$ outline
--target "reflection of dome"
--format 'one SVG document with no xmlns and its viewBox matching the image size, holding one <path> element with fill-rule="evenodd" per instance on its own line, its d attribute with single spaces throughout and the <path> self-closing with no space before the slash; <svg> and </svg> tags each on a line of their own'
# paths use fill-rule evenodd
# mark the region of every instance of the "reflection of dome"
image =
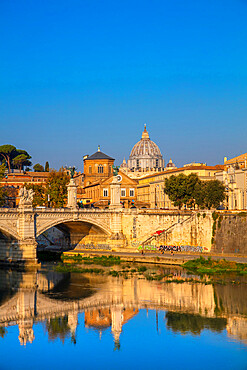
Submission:
<svg viewBox="0 0 247 370">
<path fill-rule="evenodd" d="M 135 170 L 149 170 L 154 168 L 162 170 L 164 166 L 164 161 L 159 148 L 154 142 L 150 140 L 149 135 L 146 129 L 146 125 L 145 124 L 141 140 L 135 144 L 131 152 L 128 162 L 128 168 Z"/>
</svg>

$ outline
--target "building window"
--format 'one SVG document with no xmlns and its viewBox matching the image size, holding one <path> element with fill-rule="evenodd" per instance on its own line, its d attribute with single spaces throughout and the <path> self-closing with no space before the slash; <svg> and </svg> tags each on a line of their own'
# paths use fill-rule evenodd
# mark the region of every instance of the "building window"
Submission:
<svg viewBox="0 0 247 370">
<path fill-rule="evenodd" d="M 104 197 L 108 197 L 108 189 L 103 189 L 103 195 Z"/>
<path fill-rule="evenodd" d="M 129 195 L 130 197 L 134 197 L 134 189 L 130 189 L 129 191 Z"/>
<path fill-rule="evenodd" d="M 98 168 L 98 173 L 103 173 L 104 171 L 103 165 L 99 165 Z"/>
<path fill-rule="evenodd" d="M 121 197 L 126 197 L 126 189 L 121 189 Z"/>
<path fill-rule="evenodd" d="M 89 166 L 89 174 L 92 174 L 92 166 Z"/>
<path fill-rule="evenodd" d="M 137 158 L 136 163 L 137 169 L 139 166 L 139 158 L 138 160 Z"/>
<path fill-rule="evenodd" d="M 156 167 L 158 167 L 158 159 L 156 159 Z"/>
</svg>

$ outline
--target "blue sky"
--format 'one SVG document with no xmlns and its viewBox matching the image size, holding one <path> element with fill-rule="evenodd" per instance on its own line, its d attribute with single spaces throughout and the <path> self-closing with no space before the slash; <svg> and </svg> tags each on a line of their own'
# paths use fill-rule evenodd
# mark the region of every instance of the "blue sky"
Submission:
<svg viewBox="0 0 247 370">
<path fill-rule="evenodd" d="M 179 166 L 192 161 L 206 162 L 210 164 L 222 163 L 224 156 L 232 157 L 247 151 L 247 0 L 154 0 L 150 1 L 82 0 L 0 0 L 0 110 L 1 144 L 10 143 L 31 153 L 33 163 L 49 161 L 51 166 L 57 168 L 63 165 L 75 165 L 82 170 L 82 156 L 96 152 L 99 143 L 103 152 L 116 158 L 116 163 L 120 164 L 124 156 L 128 158 L 131 148 L 140 138 L 145 122 L 152 140 L 159 145 L 166 162 L 171 158 Z"/>
</svg>

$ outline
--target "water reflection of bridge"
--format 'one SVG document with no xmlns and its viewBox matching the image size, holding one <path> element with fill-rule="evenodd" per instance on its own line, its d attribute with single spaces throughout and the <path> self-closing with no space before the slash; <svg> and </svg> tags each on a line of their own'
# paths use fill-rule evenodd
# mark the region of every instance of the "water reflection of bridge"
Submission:
<svg viewBox="0 0 247 370">
<path fill-rule="evenodd" d="M 200 322 L 201 328 L 207 327 L 221 330 L 225 327 L 229 335 L 240 340 L 247 341 L 247 329 L 246 308 L 244 298 L 246 294 L 246 284 L 241 284 L 237 286 L 227 285 L 216 286 L 197 283 L 186 283 L 180 284 L 174 283 L 166 284 L 133 278 L 128 280 L 109 277 L 99 277 L 90 275 L 70 274 L 65 275 L 52 272 L 34 272 L 24 273 L 13 271 L 0 271 L 0 327 L 3 337 L 6 326 L 19 325 L 19 339 L 21 344 L 34 341 L 33 323 L 46 321 L 48 333 L 51 337 L 62 336 L 62 333 L 54 333 L 54 320 L 61 320 L 57 324 L 64 326 L 65 332 L 70 333 L 71 337 L 75 337 L 78 320 L 78 313 L 85 312 L 85 326 L 96 328 L 100 332 L 105 328 L 111 327 L 115 342 L 118 343 L 120 334 L 122 330 L 122 326 L 142 309 L 164 310 L 175 313 L 181 316 L 176 316 L 176 331 L 179 320 L 187 320 L 188 330 L 193 332 L 192 321 Z M 173 328 L 173 316 L 168 316 L 168 327 Z M 9 293 L 4 295 L 8 288 Z"/>
</svg>

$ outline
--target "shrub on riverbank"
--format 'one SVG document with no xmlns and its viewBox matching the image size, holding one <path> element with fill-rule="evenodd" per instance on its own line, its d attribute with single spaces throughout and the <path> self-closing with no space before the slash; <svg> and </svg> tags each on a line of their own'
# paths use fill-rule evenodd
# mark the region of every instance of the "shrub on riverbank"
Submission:
<svg viewBox="0 0 247 370">
<path fill-rule="evenodd" d="M 70 262 L 70 261 L 78 263 L 83 263 L 88 265 L 93 264 L 99 265 L 107 267 L 108 266 L 118 265 L 122 262 L 121 261 L 120 257 L 116 256 L 108 255 L 110 256 L 101 256 L 87 257 L 83 257 L 83 256 L 79 254 L 75 254 L 73 255 L 62 255 L 61 259 L 65 262 Z"/>
<path fill-rule="evenodd" d="M 68 272 L 85 273 L 89 273 L 104 274 L 104 270 L 103 269 L 95 268 L 84 268 L 73 265 L 69 265 L 61 263 L 60 263 L 56 266 L 55 270 L 58 272 Z"/>
<path fill-rule="evenodd" d="M 232 261 L 228 261 L 224 259 L 216 260 L 211 259 L 210 256 L 208 259 L 201 257 L 200 258 L 189 261 L 183 264 L 182 266 L 188 270 L 192 271 L 199 274 L 220 274 L 228 272 L 234 272 L 243 275 L 243 274 L 247 274 L 247 264 L 245 263 L 239 263 Z"/>
</svg>

